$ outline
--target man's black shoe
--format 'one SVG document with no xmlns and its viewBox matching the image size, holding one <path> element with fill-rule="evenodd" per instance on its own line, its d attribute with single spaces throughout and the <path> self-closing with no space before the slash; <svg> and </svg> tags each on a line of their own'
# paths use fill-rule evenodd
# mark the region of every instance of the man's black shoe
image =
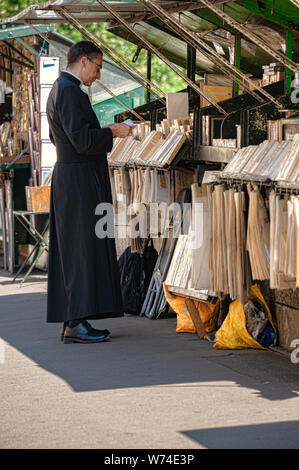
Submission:
<svg viewBox="0 0 299 470">
<path fill-rule="evenodd" d="M 100 330 L 92 328 L 90 324 L 85 320 L 81 320 L 83 321 L 81 322 L 87 326 L 87 328 L 92 329 L 95 334 L 95 332 L 99 335 L 106 335 L 110 337 L 111 335 L 110 331 L 108 329 Z M 64 322 L 62 328 L 60 337 L 62 342 L 64 341 L 64 336 L 66 327 L 68 323 L 69 322 Z"/>
<path fill-rule="evenodd" d="M 91 326 L 88 322 L 87 320 L 83 320 L 82 323 L 83 323 L 89 328 L 93 330 L 94 334 L 99 334 L 97 335 L 106 334 L 107 336 L 111 336 L 111 334 L 109 330 L 107 329 L 102 330 L 100 329 L 96 329 Z"/>
<path fill-rule="evenodd" d="M 108 333 L 107 335 L 104 331 L 93 329 L 89 323 L 85 321 L 83 321 L 76 326 L 72 328 L 66 325 L 64 332 L 63 341 L 65 344 L 74 343 L 96 343 L 106 341 L 110 339 Z"/>
</svg>

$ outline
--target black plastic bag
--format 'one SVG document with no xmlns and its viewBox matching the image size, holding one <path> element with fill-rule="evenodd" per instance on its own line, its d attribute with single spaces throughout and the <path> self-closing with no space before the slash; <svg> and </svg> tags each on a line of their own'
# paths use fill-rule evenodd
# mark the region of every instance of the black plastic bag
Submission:
<svg viewBox="0 0 299 470">
<path fill-rule="evenodd" d="M 125 313 L 139 315 L 146 295 L 158 255 L 157 251 L 154 249 L 152 239 L 150 246 L 147 242 L 143 253 L 131 253 L 131 247 L 128 247 L 120 257 L 118 263 L 124 311 Z"/>
</svg>

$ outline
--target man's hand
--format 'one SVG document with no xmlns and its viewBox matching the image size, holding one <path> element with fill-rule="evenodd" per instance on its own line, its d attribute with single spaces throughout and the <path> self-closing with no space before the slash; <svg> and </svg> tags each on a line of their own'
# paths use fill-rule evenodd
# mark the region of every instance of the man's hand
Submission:
<svg viewBox="0 0 299 470">
<path fill-rule="evenodd" d="M 108 127 L 111 129 L 113 136 L 114 137 L 118 137 L 123 138 L 127 137 L 130 133 L 131 129 L 130 126 L 129 126 L 125 124 L 119 124 L 115 123 L 107 126 Z"/>
</svg>

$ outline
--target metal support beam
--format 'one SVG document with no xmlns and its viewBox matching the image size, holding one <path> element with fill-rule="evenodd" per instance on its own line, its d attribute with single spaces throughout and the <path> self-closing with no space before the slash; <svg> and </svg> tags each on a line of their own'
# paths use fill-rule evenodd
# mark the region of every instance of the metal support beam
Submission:
<svg viewBox="0 0 299 470">
<path fill-rule="evenodd" d="M 195 82 L 196 74 L 196 49 L 189 44 L 187 44 L 187 74 L 188 78 Z M 192 89 L 189 85 L 188 90 L 189 98 L 191 98 L 192 94 Z"/>
<path fill-rule="evenodd" d="M 202 5 L 203 4 L 219 16 L 226 22 L 235 29 L 240 32 L 254 43 L 264 50 L 278 61 L 284 65 L 290 68 L 293 72 L 298 72 L 299 68 L 297 64 L 283 54 L 271 48 L 264 40 L 257 36 L 242 25 L 233 19 L 228 15 L 218 8 L 208 0 L 201 0 Z"/>
<path fill-rule="evenodd" d="M 7 68 L 3 66 L 0 66 L 0 69 L 5 71 L 6 72 L 10 73 L 12 75 L 13 74 L 12 70 Z"/>
<path fill-rule="evenodd" d="M 35 64 L 32 61 L 16 48 L 6 40 L 3 40 L 3 42 L 6 46 L 12 50 L 26 61 L 31 65 L 33 66 Z"/>
<path fill-rule="evenodd" d="M 104 40 L 100 38 L 94 33 L 86 26 L 82 24 L 79 20 L 72 15 L 65 9 L 60 9 L 60 15 L 62 16 L 76 28 L 82 35 L 86 37 L 97 45 L 101 45 L 104 50 L 105 54 L 114 62 L 125 72 L 129 74 L 134 80 L 139 82 L 141 85 L 146 87 L 148 85 L 153 88 L 152 93 L 165 105 L 165 100 L 159 96 L 159 92 L 164 97 L 167 95 L 161 90 L 153 83 L 146 78 L 134 67 L 125 59 L 105 42 Z M 116 56 L 118 60 L 115 59 Z"/>
<path fill-rule="evenodd" d="M 241 67 L 241 38 L 240 34 L 236 34 L 235 36 L 234 53 L 234 65 L 239 71 Z M 234 97 L 239 95 L 239 83 L 236 81 L 234 81 L 233 88 L 233 95 Z"/>
<path fill-rule="evenodd" d="M 246 81 L 241 84 L 239 76 L 241 74 L 244 80 L 248 80 L 247 76 L 241 73 L 225 59 L 219 55 L 217 53 L 214 49 L 209 46 L 202 40 L 202 36 L 192 32 L 182 25 L 177 23 L 175 19 L 172 17 L 155 2 L 150 0 L 140 0 L 144 3 L 151 9 L 156 12 L 157 17 L 164 21 L 167 25 L 184 39 L 187 43 L 191 45 L 215 65 L 233 80 L 238 81 L 248 92 L 252 94 L 257 101 L 263 102 L 263 99 L 253 91 L 246 85 Z M 224 65 L 232 70 L 233 71 L 228 71 L 224 66 Z M 235 77 L 237 73 L 238 78 Z"/>
<path fill-rule="evenodd" d="M 147 78 L 150 82 L 151 80 L 151 76 L 152 60 L 152 56 L 151 51 L 148 50 L 147 53 Z M 146 96 L 146 102 L 149 103 L 151 99 L 151 89 L 150 85 L 147 85 Z"/>
<path fill-rule="evenodd" d="M 286 54 L 289 59 L 292 59 L 293 51 L 293 28 L 289 27 L 287 31 L 286 40 Z M 286 94 L 289 95 L 291 94 L 292 70 L 288 67 L 286 69 Z"/>
<path fill-rule="evenodd" d="M 107 56 L 111 58 L 122 70 L 130 74 L 133 79 L 137 81 L 146 88 L 148 86 L 152 88 L 152 94 L 164 104 L 166 95 L 160 88 L 149 79 L 143 76 L 139 71 L 139 70 L 132 65 L 114 49 L 109 46 L 107 42 L 103 40 L 93 33 L 91 32 L 89 28 L 84 25 L 80 25 L 85 29 L 91 39 L 98 41 L 104 49 Z M 118 59 L 116 61 L 115 57 Z"/>
<path fill-rule="evenodd" d="M 47 35 L 49 33 L 43 33 L 40 31 L 34 26 L 32 24 L 28 23 L 25 20 L 25 23 L 30 24 L 30 26 L 39 36 L 50 44 L 57 50 L 57 52 L 61 53 L 62 55 L 66 55 L 65 51 L 61 49 L 57 46 L 52 43 L 52 41 L 50 41 Z"/>
<path fill-rule="evenodd" d="M 99 86 L 107 92 L 111 96 L 120 104 L 137 117 L 139 121 L 140 120 L 143 121 L 144 119 L 136 112 L 128 106 L 121 100 L 109 89 L 98 80 L 96 80 L 97 85 Z M 30 26 L 46 41 L 51 45 L 57 49 L 62 55 L 67 56 L 66 52 L 61 49 L 59 49 L 56 45 L 54 46 L 47 36 L 42 33 L 32 25 Z"/>
<path fill-rule="evenodd" d="M 29 64 L 27 64 L 11 56 L 9 56 L 1 52 L 0 53 L 0 57 L 3 57 L 10 60 L 12 62 L 14 62 L 25 67 L 33 69 L 34 68 L 33 65 Z"/>
<path fill-rule="evenodd" d="M 206 93 L 202 91 L 199 87 L 182 72 L 169 60 L 156 48 L 139 33 L 111 7 L 111 5 L 107 3 L 103 0 L 97 0 L 98 3 L 103 6 L 106 10 L 112 14 L 116 20 L 132 33 L 149 49 L 156 55 L 174 71 L 178 75 L 193 89 L 200 95 L 201 95 L 211 104 L 216 107 L 221 114 L 227 115 L 227 112 Z"/>
<path fill-rule="evenodd" d="M 151 9 L 155 11 L 157 16 L 177 32 L 179 32 L 184 39 L 191 44 L 214 63 L 229 76 L 235 81 L 239 81 L 241 85 L 246 90 L 259 101 L 263 99 L 254 91 L 250 87 L 257 90 L 269 100 L 273 102 L 278 108 L 282 108 L 284 106 L 265 90 L 261 87 L 257 85 L 242 72 L 220 55 L 218 54 L 216 50 L 211 47 L 195 33 L 192 32 L 180 24 L 178 24 L 174 18 L 169 15 L 155 0 L 140 0 Z M 240 78 L 242 78 L 244 82 L 240 82 Z M 212 55 L 210 56 L 206 53 L 208 52 Z M 239 78 L 238 79 L 235 75 L 236 73 Z"/>
<path fill-rule="evenodd" d="M 136 116 L 138 120 L 143 121 L 145 120 L 133 109 L 132 109 L 127 105 L 120 99 L 109 89 L 98 80 L 96 80 L 97 85 L 98 85 L 114 98 L 116 101 L 124 107 L 130 112 Z"/>
</svg>

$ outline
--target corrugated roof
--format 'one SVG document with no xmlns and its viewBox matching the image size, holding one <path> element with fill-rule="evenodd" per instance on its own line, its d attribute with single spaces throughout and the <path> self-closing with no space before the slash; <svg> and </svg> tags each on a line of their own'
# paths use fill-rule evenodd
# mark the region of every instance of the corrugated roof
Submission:
<svg viewBox="0 0 299 470">
<path fill-rule="evenodd" d="M 37 21 L 41 23 L 50 23 L 65 22 L 65 19 L 59 14 L 59 10 L 63 7 L 81 21 L 86 23 L 99 22 L 107 22 L 113 20 L 113 16 L 102 6 L 95 0 L 51 0 L 41 5 L 32 5 L 13 17 L 4 22 L 14 22 L 14 23 L 27 21 L 29 23 L 36 23 Z M 153 17 L 153 14 L 147 10 L 145 6 L 137 1 L 106 1 L 122 16 L 129 21 L 139 21 L 142 19 Z M 181 11 L 199 8 L 194 2 L 182 1 L 164 0 L 160 2 L 168 11 Z M 222 2 L 226 0 L 216 0 Z"/>
<path fill-rule="evenodd" d="M 212 4 L 221 3 L 221 9 L 235 20 L 263 39 L 275 49 L 285 53 L 286 41 L 286 31 L 290 26 L 294 27 L 293 36 L 293 62 L 299 62 L 299 35 L 298 31 L 299 21 L 298 8 L 291 0 L 242 0 L 232 1 L 218 0 Z M 130 23 L 134 22 L 134 29 L 143 35 L 146 40 L 157 48 L 169 59 L 174 63 L 187 69 L 187 51 L 186 42 L 167 27 L 141 2 L 131 1 L 107 1 L 118 13 Z M 219 16 L 208 8 L 204 8 L 200 1 L 196 2 L 165 0 L 159 2 L 165 9 L 177 18 L 177 21 L 190 30 L 203 36 L 209 45 L 215 48 L 218 54 L 223 54 L 228 61 L 232 52 L 235 30 L 223 21 Z M 63 8 L 70 12 L 82 22 L 110 22 L 109 29 L 116 34 L 134 43 L 142 46 L 142 42 L 116 22 L 112 14 L 107 12 L 96 0 L 51 0 L 42 5 L 29 7 L 18 15 L 9 19 L 10 22 L 25 21 L 33 23 L 46 23 L 67 22 L 58 12 Z M 260 76 L 262 72 L 261 67 L 275 61 L 270 54 L 254 44 L 243 35 L 241 46 L 241 70 L 252 75 Z M 198 51 L 197 55 L 196 72 L 221 73 L 217 66 Z"/>
<path fill-rule="evenodd" d="M 299 17 L 299 12 L 295 5 L 288 0 L 259 0 L 257 8 L 257 2 L 253 0 L 240 0 L 227 2 L 221 6 L 222 10 L 235 20 L 257 35 L 274 49 L 286 53 L 286 32 L 289 27 L 293 25 L 293 62 L 299 62 L 299 35 L 298 31 Z M 195 11 L 187 11 L 180 13 L 173 13 L 172 17 L 176 18 L 177 23 L 198 34 L 220 54 L 222 53 L 229 61 L 234 45 L 235 30 L 225 22 L 215 13 L 207 8 L 202 8 Z M 178 65 L 187 68 L 187 50 L 185 42 L 161 21 L 157 18 L 152 18 L 146 21 L 141 21 L 134 25 L 134 29 L 143 35 L 147 41 L 157 48 L 169 59 Z M 241 70 L 255 76 L 262 76 L 262 66 L 276 61 L 271 55 L 246 38 L 242 35 L 241 54 Z M 196 73 L 206 72 L 211 73 L 221 73 L 214 64 L 204 57 L 197 50 Z M 136 44 L 142 43 L 122 26 L 112 22 L 108 30 Z"/>
</svg>

